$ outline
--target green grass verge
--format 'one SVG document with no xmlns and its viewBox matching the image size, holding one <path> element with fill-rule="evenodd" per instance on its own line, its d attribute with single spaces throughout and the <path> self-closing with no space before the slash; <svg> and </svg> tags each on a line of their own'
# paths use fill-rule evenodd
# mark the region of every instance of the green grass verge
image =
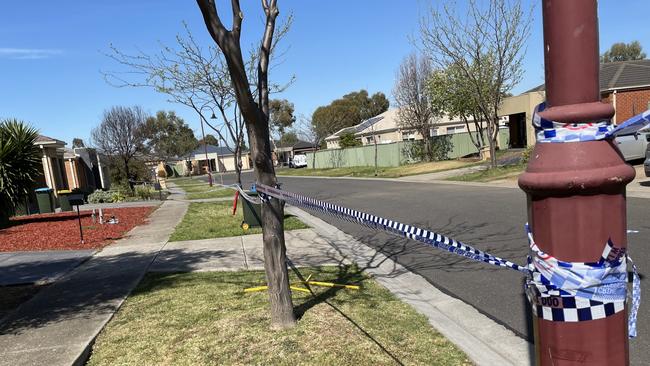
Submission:
<svg viewBox="0 0 650 366">
<path fill-rule="evenodd" d="M 148 274 L 97 338 L 87 365 L 369 365 L 392 365 L 400 363 L 406 365 L 471 365 L 466 355 L 431 327 L 425 317 L 395 297 L 387 290 L 352 267 L 324 267 L 300 269 L 304 276 L 311 274 L 314 280 L 362 284 L 359 291 L 315 287 L 316 297 L 300 292 L 293 292 L 294 309 L 300 319 L 294 329 L 270 331 L 268 296 L 266 292 L 243 293 L 243 288 L 265 284 L 264 272 L 203 272 L 180 274 Z M 292 272 L 290 281 L 297 281 Z"/>
<path fill-rule="evenodd" d="M 207 199 L 212 198 L 233 197 L 235 192 L 231 189 L 214 186 L 210 187 L 208 183 L 197 178 L 178 178 L 169 180 L 187 193 L 186 198 L 190 200 L 195 199 Z"/>
<path fill-rule="evenodd" d="M 254 228 L 244 231 L 240 226 L 243 219 L 243 209 L 241 201 L 240 201 L 236 216 L 232 216 L 232 202 L 191 203 L 186 214 L 180 224 L 177 225 L 169 240 L 174 241 L 194 240 L 255 234 L 261 233 L 261 228 Z M 292 230 L 308 228 L 308 226 L 295 217 L 289 215 L 285 215 L 285 230 Z"/>
<path fill-rule="evenodd" d="M 215 190 L 211 191 L 192 193 L 188 193 L 185 198 L 189 200 L 200 199 L 220 198 L 227 197 L 234 197 L 235 191 L 231 189 L 225 188 L 218 189 L 213 187 Z"/>
<path fill-rule="evenodd" d="M 470 173 L 463 175 L 447 178 L 447 180 L 455 181 L 482 182 L 488 182 L 501 179 L 509 178 L 517 175 L 523 172 L 525 165 L 521 164 L 514 165 L 510 165 L 502 167 L 492 168 L 477 172 Z"/>
<path fill-rule="evenodd" d="M 437 172 L 461 168 L 481 163 L 474 161 L 448 160 L 446 161 L 428 162 L 422 163 L 410 164 L 397 167 L 379 167 L 377 173 L 376 177 L 383 178 L 392 178 Z M 364 167 L 329 168 L 325 169 L 285 169 L 277 170 L 277 174 L 283 176 L 316 176 L 339 177 L 375 177 L 375 171 L 374 167 Z"/>
</svg>

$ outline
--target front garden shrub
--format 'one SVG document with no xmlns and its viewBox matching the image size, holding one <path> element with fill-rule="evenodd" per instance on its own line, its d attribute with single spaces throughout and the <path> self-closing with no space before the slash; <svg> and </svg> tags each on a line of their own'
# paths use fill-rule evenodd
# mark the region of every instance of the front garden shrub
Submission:
<svg viewBox="0 0 650 366">
<path fill-rule="evenodd" d="M 151 199 L 153 193 L 150 185 L 141 185 L 135 187 L 136 196 L 143 200 L 147 200 Z"/>
<path fill-rule="evenodd" d="M 112 191 L 111 194 L 111 202 L 116 203 L 125 201 L 127 195 L 118 190 L 119 191 Z"/>
<path fill-rule="evenodd" d="M 87 199 L 89 203 L 94 203 L 92 204 L 101 203 L 109 203 L 113 202 L 113 196 L 112 192 L 105 191 L 101 190 L 96 190 L 96 191 L 89 195 Z"/>
<path fill-rule="evenodd" d="M 534 146 L 535 145 L 526 147 L 522 153 L 521 160 L 522 164 L 527 164 L 529 160 L 531 155 L 534 148 Z"/>
<path fill-rule="evenodd" d="M 41 161 L 39 147 L 34 144 L 38 135 L 37 130 L 20 121 L 14 119 L 0 120 L 0 228 L 8 225 L 9 219 L 14 213 L 19 204 L 23 204 L 39 174 Z"/>
</svg>

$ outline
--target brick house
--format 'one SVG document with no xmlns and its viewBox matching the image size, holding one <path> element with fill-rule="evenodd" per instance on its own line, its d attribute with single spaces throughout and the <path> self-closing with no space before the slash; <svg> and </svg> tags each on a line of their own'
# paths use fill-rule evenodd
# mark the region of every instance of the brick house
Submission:
<svg viewBox="0 0 650 366">
<path fill-rule="evenodd" d="M 615 124 L 621 123 L 634 116 L 650 109 L 650 59 L 643 60 L 624 61 L 600 64 L 600 87 L 602 101 L 612 103 L 616 112 L 613 118 Z M 544 84 L 518 95 L 504 99 L 499 112 L 499 116 L 509 116 L 510 142 L 510 147 L 518 147 L 531 146 L 535 144 L 535 135 L 532 126 L 532 111 L 535 105 L 545 100 L 545 85 Z"/>
<path fill-rule="evenodd" d="M 650 58 L 645 60 L 625 61 L 601 64 L 600 73 L 600 85 L 602 100 L 611 103 L 615 106 L 616 112 L 613 118 L 614 123 L 620 123 L 646 110 L 650 109 Z"/>
<path fill-rule="evenodd" d="M 34 188 L 40 188 L 47 187 L 52 188 L 56 197 L 59 190 L 71 190 L 77 188 L 87 191 L 92 191 L 96 189 L 109 189 L 110 183 L 108 168 L 93 148 L 77 148 L 73 149 L 65 148 L 66 142 L 39 134 L 34 143 L 41 151 L 42 171 L 34 183 Z"/>
</svg>

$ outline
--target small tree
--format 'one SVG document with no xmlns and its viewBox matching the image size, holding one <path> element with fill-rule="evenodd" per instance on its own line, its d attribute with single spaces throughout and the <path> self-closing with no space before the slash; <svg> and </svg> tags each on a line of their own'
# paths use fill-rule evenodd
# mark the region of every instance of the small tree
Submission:
<svg viewBox="0 0 650 366">
<path fill-rule="evenodd" d="M 441 11 L 432 10 L 429 15 L 421 20 L 420 33 L 426 54 L 438 69 L 445 70 L 451 67 L 456 67 L 471 88 L 471 97 L 480 110 L 482 119 L 486 121 L 492 168 L 496 166 L 496 147 L 499 130 L 498 126 L 499 118 L 498 112 L 504 97 L 521 80 L 523 73 L 522 61 L 525 51 L 525 44 L 530 32 L 531 13 L 525 13 L 519 0 L 491 0 L 487 2 L 470 1 L 465 15 L 459 15 L 454 8 L 455 3 L 447 1 Z"/>
<path fill-rule="evenodd" d="M 13 119 L 0 120 L 0 228 L 8 226 L 10 217 L 14 214 L 18 205 L 24 202 L 40 172 L 40 149 L 34 143 L 38 135 L 36 130 L 28 126 L 24 122 Z"/>
<path fill-rule="evenodd" d="M 459 118 L 464 122 L 470 138 L 472 142 L 479 152 L 486 146 L 486 126 L 476 99 L 472 97 L 473 93 L 473 86 L 466 78 L 464 73 L 457 67 L 452 65 L 445 70 L 436 71 L 431 75 L 428 85 L 428 91 L 430 103 L 440 110 L 444 110 L 447 115 L 451 118 Z M 470 129 L 471 124 L 474 128 Z"/>
<path fill-rule="evenodd" d="M 427 85 L 432 72 L 430 60 L 424 57 L 418 57 L 414 52 L 403 60 L 398 72 L 395 86 L 393 90 L 393 95 L 398 107 L 397 118 L 398 125 L 404 129 L 416 130 L 422 135 L 424 143 L 424 158 L 428 161 L 433 159 L 431 147 L 430 134 L 430 129 L 433 123 L 442 115 L 442 111 L 430 100 Z"/>
<path fill-rule="evenodd" d="M 205 137 L 205 139 L 201 138 L 203 139 L 198 140 L 198 144 L 203 146 L 204 142 L 209 145 L 219 146 L 219 144 L 217 139 L 214 135 L 210 134 L 206 134 Z"/>
<path fill-rule="evenodd" d="M 623 42 L 613 44 L 610 49 L 605 52 L 601 56 L 601 62 L 606 63 L 619 61 L 640 60 L 646 58 L 646 54 L 643 52 L 641 44 L 637 41 L 634 41 L 627 44 Z"/>
<path fill-rule="evenodd" d="M 353 133 L 345 133 L 340 136 L 339 142 L 339 146 L 342 148 L 357 147 L 362 145 L 361 141 L 359 141 Z"/>
<path fill-rule="evenodd" d="M 240 41 L 242 28 L 243 14 L 238 0 L 231 0 L 232 27 L 228 30 L 222 22 L 214 0 L 197 0 L 209 33 L 224 54 L 237 103 L 245 121 L 251 146 L 255 175 L 258 183 L 273 187 L 278 186 L 272 160 L 269 124 L 269 86 L 268 77 L 270 57 L 274 46 L 274 35 L 279 12 L 276 0 L 261 0 L 265 25 L 259 48 L 254 52 L 257 72 L 253 83 L 249 78 L 243 56 Z M 284 211 L 283 202 L 274 198 L 270 198 L 261 205 L 264 263 L 271 309 L 271 324 L 273 328 L 287 328 L 295 325 L 296 319 L 294 314 L 287 269 L 286 248 L 284 238 Z"/>
<path fill-rule="evenodd" d="M 141 107 L 137 106 L 131 107 L 115 106 L 103 112 L 103 119 L 99 126 L 92 130 L 91 134 L 93 142 L 99 149 L 103 153 L 120 161 L 123 168 L 124 178 L 129 182 L 129 186 L 133 189 L 133 185 L 132 181 L 134 177 L 131 172 L 130 163 L 138 153 L 144 151 L 144 136 L 142 132 L 147 116 Z"/>
<path fill-rule="evenodd" d="M 113 86 L 148 87 L 169 96 L 169 101 L 187 106 L 196 112 L 202 122 L 214 131 L 227 149 L 234 154 L 236 162 L 235 166 L 237 181 L 241 185 L 241 154 L 244 141 L 244 121 L 236 103 L 236 97 L 224 53 L 216 46 L 212 45 L 205 48 L 200 45 L 185 25 L 185 35 L 177 35 L 175 47 L 163 45 L 160 53 L 129 55 L 112 46 L 108 56 L 128 68 L 127 77 L 123 77 L 123 73 L 105 73 L 106 80 Z M 255 85 L 259 55 L 253 51 L 243 66 L 248 79 Z M 288 31 L 292 20 L 290 16 L 287 21 L 278 31 L 275 42 L 271 46 L 271 50 L 280 38 Z M 287 85 L 269 84 L 266 80 L 268 92 L 285 90 Z"/>
<path fill-rule="evenodd" d="M 280 99 L 275 99 L 269 101 L 269 108 L 270 114 L 269 121 L 272 132 L 274 134 L 281 139 L 288 128 L 292 127 L 297 118 L 294 115 L 294 105 L 285 99 L 279 100 Z"/>
<path fill-rule="evenodd" d="M 312 144 L 313 146 L 312 165 L 312 169 L 316 169 L 316 152 L 323 142 L 324 138 L 319 135 L 315 127 L 312 123 L 311 119 L 301 114 L 300 121 L 297 127 L 298 134 L 300 138 Z"/>
<path fill-rule="evenodd" d="M 292 131 L 288 131 L 290 132 L 285 132 L 280 139 L 279 142 L 280 145 L 285 146 L 293 145 L 299 141 L 298 137 L 296 133 Z"/>
<path fill-rule="evenodd" d="M 172 111 L 158 111 L 155 116 L 147 118 L 143 128 L 142 132 L 148 152 L 156 157 L 161 161 L 165 161 L 173 157 L 181 157 L 186 158 L 198 146 L 198 142 L 191 128 L 179 117 Z"/>
<path fill-rule="evenodd" d="M 84 148 L 85 146 L 85 145 L 84 141 L 80 138 L 73 138 L 72 145 L 73 148 Z"/>
</svg>

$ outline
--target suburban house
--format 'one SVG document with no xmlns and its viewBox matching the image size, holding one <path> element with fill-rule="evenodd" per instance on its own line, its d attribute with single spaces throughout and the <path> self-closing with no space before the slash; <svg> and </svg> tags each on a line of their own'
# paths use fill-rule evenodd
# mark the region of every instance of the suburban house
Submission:
<svg viewBox="0 0 650 366">
<path fill-rule="evenodd" d="M 190 154 L 193 174 L 208 172 L 208 166 L 211 171 L 225 172 L 230 171 L 235 171 L 235 157 L 233 152 L 227 147 L 212 145 L 209 144 L 200 146 Z M 250 155 L 248 151 L 242 151 L 241 158 L 242 170 L 250 169 L 251 166 Z"/>
<path fill-rule="evenodd" d="M 102 162 L 102 156 L 97 153 L 95 149 L 83 147 L 71 149 L 67 148 L 63 148 L 63 157 L 65 161 L 65 166 L 66 178 L 69 190 L 79 189 L 90 192 L 100 189 L 110 189 L 110 174 L 107 162 Z"/>
<path fill-rule="evenodd" d="M 422 140 L 422 135 L 414 129 L 400 127 L 398 121 L 398 108 L 392 108 L 381 114 L 364 121 L 354 126 L 341 129 L 325 139 L 328 149 L 335 149 L 340 148 L 339 143 L 341 136 L 348 134 L 354 134 L 355 138 L 360 141 L 362 145 L 371 145 L 375 143 L 382 144 L 405 141 Z M 476 131 L 474 123 L 469 123 L 469 130 L 464 122 L 458 118 L 450 118 L 446 115 L 431 122 L 430 136 L 446 135 L 471 131 Z M 507 122 L 507 118 L 502 121 L 502 123 Z"/>
<path fill-rule="evenodd" d="M 318 150 L 318 146 L 308 142 L 299 140 L 295 143 L 291 144 L 281 144 L 276 146 L 273 152 L 273 157 L 274 165 L 289 165 L 293 158 L 296 154 L 304 154 L 308 152 L 313 152 Z"/>
<path fill-rule="evenodd" d="M 650 108 L 650 59 L 643 60 L 624 61 L 600 64 L 600 88 L 602 101 L 610 103 L 614 105 L 616 112 L 612 120 L 615 124 L 620 123 Z M 535 144 L 535 135 L 532 125 L 532 112 L 535 106 L 545 100 L 545 86 L 543 84 L 519 95 L 504 99 L 498 115 L 509 116 L 510 142 L 511 147 L 520 147 L 531 146 Z"/>
<path fill-rule="evenodd" d="M 77 148 L 73 149 L 65 148 L 66 143 L 60 140 L 38 134 L 35 144 L 41 149 L 42 173 L 35 181 L 34 188 L 50 187 L 56 196 L 60 190 L 69 190 L 78 189 L 90 192 L 96 189 L 107 189 L 111 186 L 107 164 L 102 164 L 101 159 L 94 149 L 88 148 Z"/>
</svg>

